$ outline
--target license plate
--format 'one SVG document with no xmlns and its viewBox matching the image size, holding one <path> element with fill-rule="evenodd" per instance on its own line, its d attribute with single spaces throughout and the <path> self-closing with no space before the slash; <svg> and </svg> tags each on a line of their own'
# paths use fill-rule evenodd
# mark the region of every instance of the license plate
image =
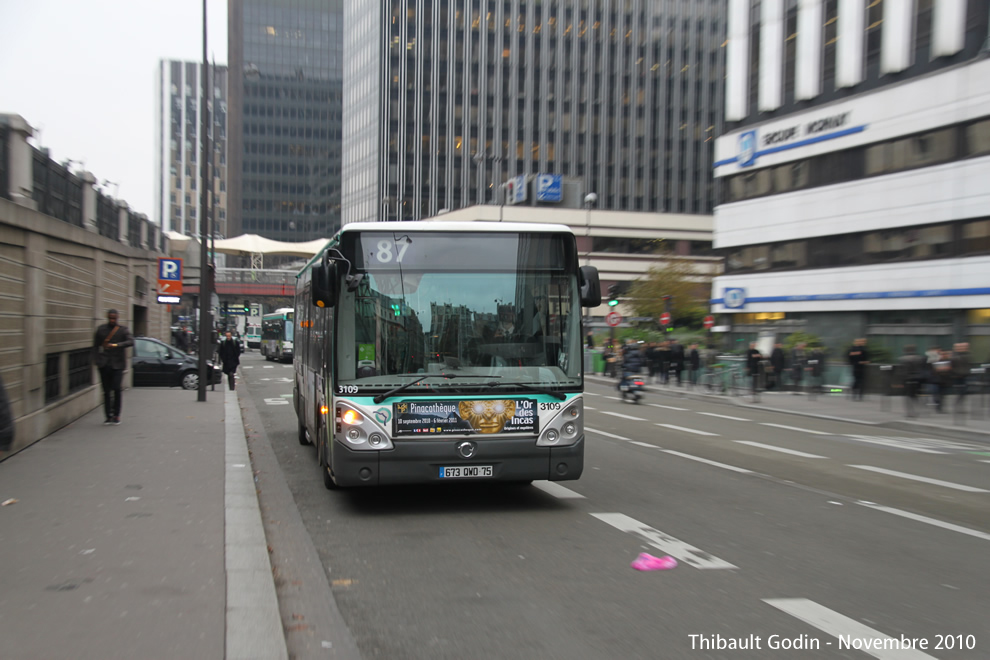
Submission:
<svg viewBox="0 0 990 660">
<path fill-rule="evenodd" d="M 440 467 L 439 478 L 481 478 L 493 476 L 493 466 L 488 465 L 482 466 L 467 466 L 445 467 Z"/>
</svg>

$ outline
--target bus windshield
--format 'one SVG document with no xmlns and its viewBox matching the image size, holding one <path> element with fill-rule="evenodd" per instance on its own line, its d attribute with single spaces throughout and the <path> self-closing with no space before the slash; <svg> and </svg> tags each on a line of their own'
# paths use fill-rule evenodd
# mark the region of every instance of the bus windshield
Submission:
<svg viewBox="0 0 990 660">
<path fill-rule="evenodd" d="M 354 248 L 354 264 L 364 276 L 355 292 L 343 292 L 337 306 L 337 382 L 369 393 L 401 385 L 422 376 L 437 376 L 422 383 L 434 391 L 488 391 L 532 385 L 556 391 L 572 391 L 581 388 L 580 304 L 576 273 L 568 269 L 563 236 L 505 234 L 457 236 L 458 244 L 447 243 L 447 235 L 415 235 L 415 239 L 379 234 L 363 234 Z M 395 263 L 401 251 L 405 260 Z M 392 260 L 382 263 L 390 252 Z"/>
</svg>

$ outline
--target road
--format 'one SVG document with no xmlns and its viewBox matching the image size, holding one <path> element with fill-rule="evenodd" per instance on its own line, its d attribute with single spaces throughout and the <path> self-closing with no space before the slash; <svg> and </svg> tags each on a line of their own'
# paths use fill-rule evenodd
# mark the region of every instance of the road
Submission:
<svg viewBox="0 0 990 660">
<path fill-rule="evenodd" d="M 241 402 L 275 452 L 265 472 L 283 477 L 305 533 L 317 552 L 340 613 L 364 658 L 982 658 L 990 658 L 990 465 L 987 445 L 704 402 L 648 395 L 641 404 L 623 403 L 608 384 L 589 382 L 586 401 L 587 465 L 581 480 L 523 487 L 470 484 L 329 492 L 322 487 L 313 448 L 298 445 L 291 395 L 291 365 L 274 364 L 251 352 L 243 357 Z M 641 552 L 677 557 L 680 565 L 669 571 L 637 572 L 629 564 Z M 320 657 L 313 647 L 314 632 L 294 634 L 291 627 L 287 643 L 297 657 Z M 267 526 L 275 558 L 284 553 L 278 526 Z M 882 649 L 912 640 L 913 654 Z"/>
</svg>

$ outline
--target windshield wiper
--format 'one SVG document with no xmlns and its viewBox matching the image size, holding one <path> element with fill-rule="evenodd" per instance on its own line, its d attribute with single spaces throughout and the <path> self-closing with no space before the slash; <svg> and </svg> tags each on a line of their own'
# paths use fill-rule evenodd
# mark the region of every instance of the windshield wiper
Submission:
<svg viewBox="0 0 990 660">
<path fill-rule="evenodd" d="M 524 389 L 535 392 L 549 395 L 560 400 L 566 400 L 567 397 L 563 393 L 539 387 L 525 383 L 513 382 L 504 384 L 508 386 L 517 386 Z"/>
<path fill-rule="evenodd" d="M 479 376 L 467 374 L 460 374 L 462 375 L 441 373 L 439 374 L 430 374 L 422 376 L 412 381 L 403 384 L 385 393 L 376 396 L 372 399 L 375 404 L 379 404 L 389 397 L 404 391 L 416 384 L 428 378 L 441 377 L 446 379 L 475 377 L 482 378 L 499 378 L 502 376 Z M 494 381 L 482 384 L 492 386 L 498 384 Z"/>
<path fill-rule="evenodd" d="M 387 398 L 401 392 L 431 376 L 423 376 L 411 381 L 403 384 L 383 394 L 376 395 L 373 399 L 374 404 L 380 404 Z"/>
</svg>

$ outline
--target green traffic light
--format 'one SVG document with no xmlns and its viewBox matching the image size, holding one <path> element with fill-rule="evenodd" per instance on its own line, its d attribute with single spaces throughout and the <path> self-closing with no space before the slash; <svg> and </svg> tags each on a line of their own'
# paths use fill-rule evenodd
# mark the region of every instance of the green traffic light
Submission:
<svg viewBox="0 0 990 660">
<path fill-rule="evenodd" d="M 611 307 L 618 305 L 619 300 L 610 300 L 607 304 Z"/>
</svg>

